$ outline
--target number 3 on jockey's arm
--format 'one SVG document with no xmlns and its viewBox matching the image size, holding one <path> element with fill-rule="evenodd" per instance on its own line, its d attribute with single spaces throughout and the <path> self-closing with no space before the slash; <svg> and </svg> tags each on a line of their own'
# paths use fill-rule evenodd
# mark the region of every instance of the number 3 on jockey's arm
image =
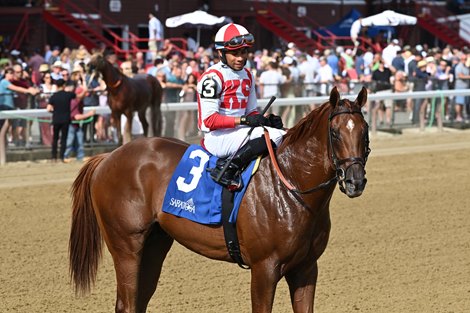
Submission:
<svg viewBox="0 0 470 313">
<path fill-rule="evenodd" d="M 207 76 L 202 82 L 202 89 L 201 93 L 202 97 L 206 98 L 207 99 L 215 99 L 217 98 L 216 87 L 216 83 L 212 77 L 213 76 Z"/>
</svg>

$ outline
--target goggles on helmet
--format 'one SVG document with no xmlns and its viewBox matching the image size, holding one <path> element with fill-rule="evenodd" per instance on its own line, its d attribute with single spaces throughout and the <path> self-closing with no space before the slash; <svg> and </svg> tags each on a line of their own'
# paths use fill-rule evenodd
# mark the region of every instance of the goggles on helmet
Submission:
<svg viewBox="0 0 470 313">
<path fill-rule="evenodd" d="M 255 40 L 253 35 L 251 34 L 245 34 L 247 35 L 242 35 L 231 38 L 229 41 L 217 43 L 227 49 L 231 50 L 240 48 L 246 46 L 251 46 L 254 44 Z"/>
</svg>

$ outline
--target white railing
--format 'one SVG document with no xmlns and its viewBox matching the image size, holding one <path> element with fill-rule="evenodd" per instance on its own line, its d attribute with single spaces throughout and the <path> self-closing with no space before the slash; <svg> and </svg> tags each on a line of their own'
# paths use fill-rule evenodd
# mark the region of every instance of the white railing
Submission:
<svg viewBox="0 0 470 313">
<path fill-rule="evenodd" d="M 372 93 L 368 95 L 368 100 L 377 101 L 390 99 L 394 100 L 411 99 L 433 98 L 461 96 L 470 96 L 470 89 L 463 89 L 455 90 L 420 91 L 401 93 L 388 93 L 374 94 Z M 321 104 L 329 100 L 329 96 L 320 96 L 317 97 L 278 98 L 272 105 L 273 107 L 290 105 L 294 106 L 298 106 L 314 104 Z M 26 109 L 22 110 L 0 111 L 0 119 L 18 118 L 18 116 L 29 118 L 51 117 L 51 113 L 44 109 Z M 174 111 L 197 110 L 197 102 L 185 102 L 181 103 L 162 103 L 162 111 Z M 109 107 L 85 107 L 85 113 L 91 109 L 95 109 L 97 114 L 108 114 L 111 112 Z M 258 103 L 260 107 L 266 105 L 269 99 L 259 99 Z M 353 100 L 358 95 L 356 94 L 345 94 L 341 96 Z"/>
<path fill-rule="evenodd" d="M 432 99 L 434 98 L 439 99 L 443 97 L 452 98 L 456 96 L 470 96 L 470 89 L 464 89 L 460 90 L 424 91 L 418 92 L 396 93 L 368 94 L 368 101 L 377 101 L 389 99 L 393 100 L 412 99 L 420 99 L 425 98 Z M 16 119 L 21 118 L 33 120 L 43 117 L 51 117 L 51 113 L 44 109 L 26 109 L 24 110 L 16 110 L 0 111 L 0 119 Z M 288 106 L 301 106 L 326 103 L 329 99 L 329 96 L 321 96 L 319 97 L 278 98 L 273 104 L 273 107 Z M 162 112 L 175 111 L 197 110 L 197 102 L 184 102 L 182 103 L 162 103 Z M 4 165 L 6 162 L 5 138 L 0 138 L 0 165 Z M 111 112 L 109 107 L 99 107 L 85 107 L 85 113 L 94 108 L 97 114 L 108 114 Z M 371 131 L 375 133 L 376 127 L 376 120 L 371 118 L 372 114 L 368 114 L 369 123 L 371 123 Z M 264 107 L 267 103 L 268 99 L 259 99 L 258 103 L 260 107 Z M 354 100 L 357 94 L 343 94 L 342 97 Z"/>
</svg>

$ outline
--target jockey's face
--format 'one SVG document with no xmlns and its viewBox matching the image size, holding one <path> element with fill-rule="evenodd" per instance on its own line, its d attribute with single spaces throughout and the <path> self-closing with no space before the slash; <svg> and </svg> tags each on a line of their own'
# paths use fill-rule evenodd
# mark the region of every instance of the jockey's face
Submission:
<svg viewBox="0 0 470 313">
<path fill-rule="evenodd" d="M 226 54 L 227 65 L 231 68 L 237 71 L 242 70 L 244 67 L 246 63 L 248 55 L 248 49 L 247 47 L 235 50 L 227 50 L 225 54 Z"/>
</svg>

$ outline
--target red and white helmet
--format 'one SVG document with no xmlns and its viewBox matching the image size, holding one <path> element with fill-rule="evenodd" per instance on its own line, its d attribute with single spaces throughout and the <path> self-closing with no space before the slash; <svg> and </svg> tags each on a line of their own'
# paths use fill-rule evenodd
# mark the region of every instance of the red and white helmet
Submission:
<svg viewBox="0 0 470 313">
<path fill-rule="evenodd" d="M 245 47 L 252 47 L 254 43 L 254 36 L 244 27 L 238 24 L 230 23 L 220 28 L 216 34 L 215 39 L 215 48 L 218 50 L 224 49 L 227 50 L 234 50 L 239 49 Z"/>
</svg>

